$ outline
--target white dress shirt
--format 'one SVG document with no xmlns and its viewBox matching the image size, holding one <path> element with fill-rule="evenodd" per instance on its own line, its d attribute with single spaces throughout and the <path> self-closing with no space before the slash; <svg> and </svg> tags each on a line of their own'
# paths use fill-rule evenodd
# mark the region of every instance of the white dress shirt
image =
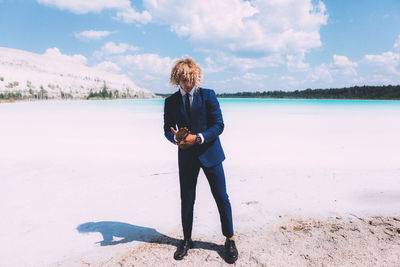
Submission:
<svg viewBox="0 0 400 267">
<path fill-rule="evenodd" d="M 189 94 L 190 106 L 190 107 L 192 106 L 193 98 L 194 95 L 197 90 L 197 87 L 193 87 L 193 88 L 188 94 Z M 187 93 L 179 86 L 179 89 L 182 96 L 183 103 L 186 104 L 186 95 Z"/>
<path fill-rule="evenodd" d="M 193 87 L 191 91 L 188 93 L 186 93 L 179 85 L 179 89 L 182 96 L 182 100 L 184 104 L 185 108 L 186 100 L 186 94 L 189 94 L 190 107 L 192 106 L 194 95 L 197 92 L 198 88 L 197 86 Z M 198 133 L 198 134 L 201 139 L 201 143 L 199 144 L 203 144 L 204 142 L 204 138 L 202 134 L 203 133 Z M 174 136 L 175 141 L 176 141 L 176 137 Z"/>
</svg>

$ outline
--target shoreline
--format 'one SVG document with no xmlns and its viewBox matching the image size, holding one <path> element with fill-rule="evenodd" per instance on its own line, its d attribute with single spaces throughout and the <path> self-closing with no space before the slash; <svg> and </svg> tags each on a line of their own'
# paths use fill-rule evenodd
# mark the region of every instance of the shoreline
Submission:
<svg viewBox="0 0 400 267">
<path fill-rule="evenodd" d="M 0 99 L 0 104 L 5 103 L 13 103 L 17 101 L 13 99 L 12 99 Z"/>
<path fill-rule="evenodd" d="M 217 95 L 218 99 L 227 99 L 231 100 L 238 99 L 242 99 L 261 100 L 284 100 L 282 101 L 289 100 L 323 100 L 342 101 L 388 101 L 400 101 L 400 99 L 358 99 L 352 98 L 346 99 L 342 99 L 336 98 L 338 99 L 330 98 L 267 98 L 247 97 L 218 97 Z"/>
<path fill-rule="evenodd" d="M 0 104 L 19 103 L 41 102 L 67 102 L 82 101 L 111 100 L 144 100 L 163 99 L 161 98 L 156 97 L 152 98 L 122 98 L 104 99 L 100 98 L 82 99 L 34 99 L 25 100 L 7 99 L 0 99 Z"/>
<path fill-rule="evenodd" d="M 399 102 L 400 104 L 400 99 L 342 99 L 320 98 L 269 98 L 243 97 L 239 98 L 233 97 L 218 97 L 218 99 L 229 100 L 237 100 L 235 99 L 244 100 L 260 100 L 258 101 L 268 100 L 294 101 L 304 100 L 305 101 L 336 101 L 366 101 L 364 102 L 373 101 L 385 102 L 383 101 L 392 102 Z M 165 97 L 155 97 L 153 98 L 122 98 L 104 99 L 100 98 L 82 99 L 50 99 L 42 100 L 44 99 L 37 100 L 33 99 L 27 100 L 5 99 L 0 99 L 0 104 L 20 103 L 35 102 L 59 102 L 82 101 L 91 101 L 98 100 L 96 101 L 102 100 L 106 101 L 113 100 L 159 100 L 167 98 Z"/>
</svg>

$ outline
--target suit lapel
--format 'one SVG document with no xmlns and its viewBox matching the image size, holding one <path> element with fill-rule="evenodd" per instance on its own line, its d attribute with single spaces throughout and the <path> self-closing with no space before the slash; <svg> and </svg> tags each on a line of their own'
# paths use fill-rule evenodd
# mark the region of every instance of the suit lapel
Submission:
<svg viewBox="0 0 400 267">
<path fill-rule="evenodd" d="M 201 96 L 200 92 L 201 88 L 198 88 L 195 93 L 194 96 L 193 102 L 192 103 L 191 112 L 192 120 L 192 124 L 198 122 L 199 118 L 199 113 L 201 113 L 201 107 L 203 103 L 202 102 Z"/>
</svg>

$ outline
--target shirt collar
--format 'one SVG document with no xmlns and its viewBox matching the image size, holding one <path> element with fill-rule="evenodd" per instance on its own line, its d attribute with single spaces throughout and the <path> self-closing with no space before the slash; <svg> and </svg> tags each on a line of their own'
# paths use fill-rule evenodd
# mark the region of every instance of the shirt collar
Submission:
<svg viewBox="0 0 400 267">
<path fill-rule="evenodd" d="M 194 93 L 196 92 L 197 88 L 195 85 L 189 93 L 189 95 L 193 97 Z M 186 95 L 186 92 L 179 86 L 178 85 L 181 95 L 184 96 Z"/>
</svg>

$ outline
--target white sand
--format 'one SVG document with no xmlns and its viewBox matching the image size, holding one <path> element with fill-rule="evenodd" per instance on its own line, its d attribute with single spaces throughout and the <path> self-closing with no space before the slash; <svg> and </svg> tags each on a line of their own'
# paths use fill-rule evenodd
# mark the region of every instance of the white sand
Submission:
<svg viewBox="0 0 400 267">
<path fill-rule="evenodd" d="M 104 265 L 124 255 L 129 262 L 133 259 L 126 254 L 144 246 L 143 254 L 156 259 L 171 256 L 176 247 L 168 245 L 155 245 L 147 242 L 159 234 L 174 238 L 181 238 L 179 191 L 176 148 L 165 139 L 162 132 L 162 105 L 143 106 L 134 101 L 77 102 L 16 103 L 0 105 L 1 144 L 0 157 L 0 236 L 1 266 L 68 266 L 88 263 Z M 270 239 L 275 235 L 281 235 L 279 226 L 294 218 L 301 220 L 319 220 L 329 227 L 336 216 L 343 217 L 344 222 L 354 215 L 366 220 L 372 216 L 400 217 L 400 138 L 400 105 L 384 107 L 374 106 L 304 106 L 300 105 L 282 106 L 244 106 L 240 109 L 224 101 L 222 106 L 226 127 L 221 139 L 227 158 L 224 164 L 234 218 L 234 227 L 238 235 L 238 246 L 243 249 L 238 265 L 271 265 L 270 259 L 261 250 L 250 256 L 251 244 L 276 241 L 268 251 L 278 259 L 288 251 L 302 249 L 300 245 L 283 249 L 279 239 Z M 202 172 L 198 183 L 193 239 L 218 244 L 223 244 L 217 210 Z M 331 254 L 338 261 L 326 261 L 327 264 L 351 265 L 352 258 Z M 109 222 L 87 229 L 90 233 L 77 232 L 77 226 L 89 222 Z M 102 247 L 103 237 L 99 231 L 115 234 L 114 242 Z M 389 245 L 399 247 L 399 240 L 395 233 Z M 224 264 L 215 250 L 211 256 L 219 263 Z M 366 234 L 360 236 L 368 244 L 372 243 Z M 194 254 L 208 253 L 208 249 L 198 249 Z M 250 139 L 246 139 L 246 130 L 254 133 Z M 382 266 L 384 254 L 376 254 Z M 390 262 L 400 264 L 399 256 Z M 117 243 L 125 237 L 130 242 Z M 299 265 L 314 264 L 306 260 Z M 293 231 L 299 240 L 305 238 Z M 350 248 L 358 243 L 346 243 Z M 253 256 L 260 262 L 249 261 Z M 145 248 L 152 245 L 160 249 Z M 272 234 L 264 236 L 265 230 Z"/>
<path fill-rule="evenodd" d="M 338 217 L 320 220 L 316 219 L 282 218 L 280 226 L 268 227 L 258 227 L 244 233 L 239 233 L 236 237 L 240 253 L 236 266 L 398 266 L 400 261 L 400 219 L 389 217 L 374 217 L 367 220 L 354 217 L 347 219 Z M 214 266 L 229 266 L 223 259 L 225 250 L 221 244 L 221 239 L 216 236 L 207 236 L 196 240 L 194 249 L 189 250 L 188 255 L 180 262 L 175 261 L 172 257 L 178 243 L 173 237 L 163 237 L 123 250 L 104 260 L 92 262 L 81 261 L 78 266 Z"/>
</svg>

